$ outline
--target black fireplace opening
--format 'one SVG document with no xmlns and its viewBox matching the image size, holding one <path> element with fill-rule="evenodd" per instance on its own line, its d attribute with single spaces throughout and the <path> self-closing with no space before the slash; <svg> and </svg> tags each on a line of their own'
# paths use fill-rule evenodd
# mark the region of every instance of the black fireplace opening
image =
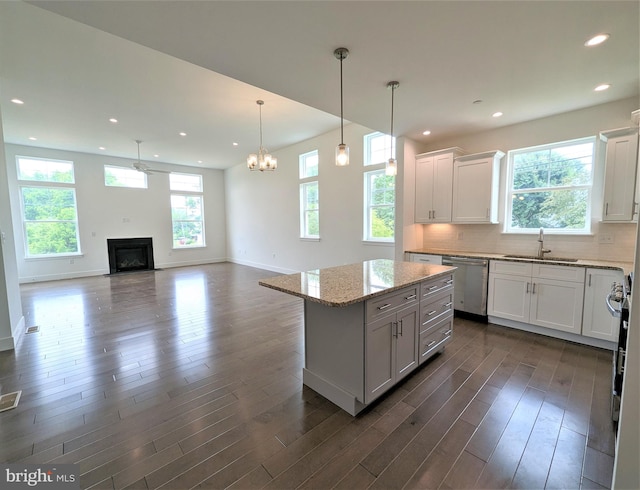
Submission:
<svg viewBox="0 0 640 490">
<path fill-rule="evenodd" d="M 152 238 L 129 238 L 107 239 L 110 274 L 122 272 L 149 270 L 154 270 L 153 245 Z"/>
</svg>

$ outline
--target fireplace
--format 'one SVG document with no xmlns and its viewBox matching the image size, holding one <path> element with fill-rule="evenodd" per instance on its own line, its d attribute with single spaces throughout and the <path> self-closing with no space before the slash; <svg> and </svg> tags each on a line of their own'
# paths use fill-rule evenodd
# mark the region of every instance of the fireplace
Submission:
<svg viewBox="0 0 640 490">
<path fill-rule="evenodd" d="M 109 262 L 110 274 L 133 271 L 150 270 L 154 270 L 154 263 L 152 238 L 120 238 L 118 239 L 107 239 Z"/>
</svg>

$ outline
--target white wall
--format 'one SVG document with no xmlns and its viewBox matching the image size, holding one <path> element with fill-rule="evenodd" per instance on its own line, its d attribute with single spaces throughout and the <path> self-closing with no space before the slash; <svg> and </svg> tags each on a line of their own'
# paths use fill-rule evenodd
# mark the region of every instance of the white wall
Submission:
<svg viewBox="0 0 640 490">
<path fill-rule="evenodd" d="M 24 319 L 18 281 L 18 273 L 16 263 L 16 250 L 14 245 L 12 219 L 10 209 L 9 188 L 4 154 L 0 153 L 0 351 L 13 349 L 22 337 L 24 330 Z M 3 144 L 2 118 L 0 114 L 0 148 Z"/>
<path fill-rule="evenodd" d="M 377 258 L 394 258 L 394 245 L 363 243 L 363 136 L 374 131 L 355 124 L 349 124 L 344 127 L 344 140 L 350 149 L 350 166 L 335 167 L 335 146 L 341 141 L 339 129 L 272 153 L 279 159 L 276 172 L 250 172 L 245 165 L 238 165 L 225 172 L 228 241 L 227 248 L 230 261 L 278 272 L 295 272 L 351 263 Z M 320 241 L 300 240 L 299 209 L 299 182 L 298 155 L 318 149 L 319 155 Z"/>
<path fill-rule="evenodd" d="M 640 100 L 636 97 L 580 110 L 474 134 L 439 140 L 421 148 L 421 153 L 455 146 L 462 147 L 468 154 L 498 149 L 506 153 L 510 150 L 583 137 L 597 135 L 602 131 L 631 126 L 631 111 L 640 108 Z M 601 150 L 597 157 L 593 196 L 592 236 L 556 236 L 549 234 L 545 237 L 545 248 L 550 248 L 554 255 L 578 256 L 588 259 L 633 261 L 636 236 L 636 224 L 611 224 L 601 223 L 602 183 L 604 172 L 604 156 Z M 500 185 L 500 225 L 413 225 L 423 230 L 423 241 L 419 248 L 434 249 L 452 249 L 462 251 L 535 254 L 538 242 L 529 235 L 508 235 L 501 233 L 504 220 L 504 196 L 507 155 L 502 159 L 502 173 Z M 613 243 L 599 243 L 598 234 L 613 234 Z M 413 249 L 410 243 L 405 241 L 404 249 Z M 407 159 L 406 167 L 412 163 Z"/>
<path fill-rule="evenodd" d="M 104 186 L 103 164 L 110 164 L 131 167 L 131 160 L 98 155 L 6 144 L 5 151 L 12 212 L 15 247 L 17 251 L 17 267 L 20 282 L 51 280 L 104 274 L 109 273 L 107 246 L 107 238 L 153 237 L 154 257 L 156 269 L 221 261 L 226 260 L 226 225 L 225 220 L 223 171 L 171 165 L 155 162 L 146 162 L 153 168 L 203 174 L 206 244 L 204 248 L 177 250 L 172 248 L 172 231 L 168 174 L 159 173 L 148 176 L 148 189 L 136 189 L 109 187 Z M 74 162 L 80 240 L 82 255 L 78 257 L 39 259 L 25 259 L 18 183 L 16 175 L 16 155 L 70 160 Z"/>
</svg>

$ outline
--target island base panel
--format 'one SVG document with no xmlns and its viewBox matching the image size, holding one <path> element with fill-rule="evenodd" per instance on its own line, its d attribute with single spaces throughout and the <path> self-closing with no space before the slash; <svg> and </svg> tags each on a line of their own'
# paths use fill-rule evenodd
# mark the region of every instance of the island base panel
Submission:
<svg viewBox="0 0 640 490">
<path fill-rule="evenodd" d="M 310 388 L 353 416 L 357 415 L 361 411 L 367 406 L 359 402 L 354 395 L 346 391 L 308 370 L 304 367 L 303 372 L 303 384 Z"/>
</svg>

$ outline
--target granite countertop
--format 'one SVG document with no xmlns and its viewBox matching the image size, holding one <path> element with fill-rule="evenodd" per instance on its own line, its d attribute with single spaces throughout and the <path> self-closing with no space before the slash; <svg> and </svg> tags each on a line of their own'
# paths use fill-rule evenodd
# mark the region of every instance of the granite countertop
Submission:
<svg viewBox="0 0 640 490">
<path fill-rule="evenodd" d="M 478 252 L 472 252 L 458 251 L 439 249 L 416 249 L 414 250 L 406 250 L 405 253 L 413 253 L 473 258 L 483 258 L 491 260 L 519 261 L 536 262 L 540 262 L 540 260 L 527 258 L 507 257 L 511 254 L 505 254 Z M 633 271 L 634 267 L 633 262 L 617 261 L 610 261 L 591 259 L 580 259 L 574 262 L 557 261 L 545 259 L 544 262 L 567 266 L 597 268 L 617 270 L 621 270 L 625 275 Z"/>
<path fill-rule="evenodd" d="M 408 286 L 419 283 L 425 280 L 448 274 L 453 271 L 455 267 L 382 259 L 377 259 L 359 263 L 273 277 L 259 281 L 260 285 L 328 306 L 341 307 L 353 304 Z"/>
</svg>

